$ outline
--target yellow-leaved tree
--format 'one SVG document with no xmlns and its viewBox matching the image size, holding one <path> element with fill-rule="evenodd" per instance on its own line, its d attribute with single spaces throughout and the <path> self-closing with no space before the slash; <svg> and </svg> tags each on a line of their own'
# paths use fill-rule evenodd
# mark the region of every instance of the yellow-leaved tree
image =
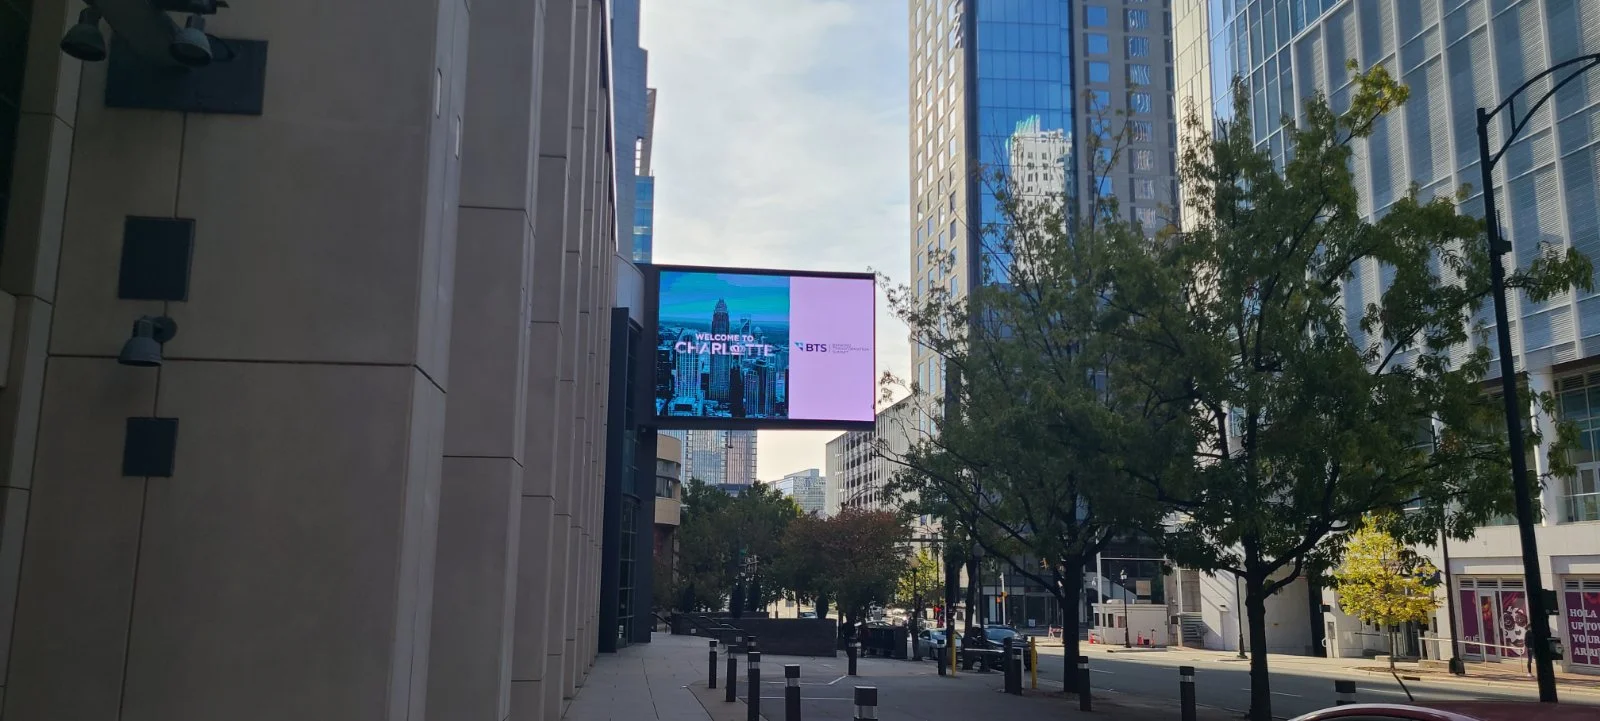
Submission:
<svg viewBox="0 0 1600 721">
<path fill-rule="evenodd" d="M 1348 542 L 1342 564 L 1334 575 L 1340 606 L 1344 612 L 1366 623 L 1376 625 L 1389 634 L 1392 652 L 1397 647 L 1396 630 L 1402 623 L 1426 623 L 1440 604 L 1433 591 L 1438 584 L 1438 571 L 1432 563 L 1404 546 L 1391 535 L 1369 524 L 1352 534 Z M 1389 665 L 1394 666 L 1394 655 L 1391 651 Z"/>
</svg>

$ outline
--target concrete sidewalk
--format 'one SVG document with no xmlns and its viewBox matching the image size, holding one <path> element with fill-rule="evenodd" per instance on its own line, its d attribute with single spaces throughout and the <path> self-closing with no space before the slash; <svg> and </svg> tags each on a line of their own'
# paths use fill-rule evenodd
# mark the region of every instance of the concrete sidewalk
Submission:
<svg viewBox="0 0 1600 721">
<path fill-rule="evenodd" d="M 632 721 L 646 719 L 659 719 L 663 721 L 715 721 L 688 687 L 693 681 L 704 685 L 707 659 L 707 639 L 699 636 L 679 636 L 657 633 L 652 635 L 652 643 L 634 645 L 614 654 L 601 654 L 585 683 L 569 706 L 563 718 L 572 721 Z M 739 719 L 744 719 L 741 704 Z"/>
</svg>

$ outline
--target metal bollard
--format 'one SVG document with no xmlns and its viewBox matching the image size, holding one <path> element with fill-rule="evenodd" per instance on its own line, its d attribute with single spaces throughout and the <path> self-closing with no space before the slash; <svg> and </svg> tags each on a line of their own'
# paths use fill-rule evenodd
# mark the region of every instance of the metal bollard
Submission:
<svg viewBox="0 0 1600 721">
<path fill-rule="evenodd" d="M 1015 645 L 1013 638 L 1009 637 L 1004 639 L 1002 643 L 1004 680 L 1003 685 L 1006 694 L 1021 694 L 1020 673 L 1014 673 L 1013 662 L 1013 650 Z"/>
<path fill-rule="evenodd" d="M 800 721 L 801 713 L 800 665 L 796 664 L 788 664 L 784 666 L 786 683 L 785 692 L 785 721 Z"/>
<path fill-rule="evenodd" d="M 1031 687 L 1034 691 L 1038 689 L 1038 673 L 1039 663 L 1037 645 L 1034 638 L 1030 636 L 1028 640 L 1028 649 L 1030 665 Z"/>
<path fill-rule="evenodd" d="M 717 669 L 718 653 L 716 640 L 712 640 L 708 643 L 710 648 L 709 655 L 709 674 L 708 689 L 717 689 Z"/>
<path fill-rule="evenodd" d="M 760 664 L 761 652 L 752 650 L 748 655 L 748 665 L 746 685 L 747 691 L 747 721 L 761 721 L 760 712 L 761 689 L 760 670 Z"/>
<path fill-rule="evenodd" d="M 1022 683 L 1024 664 L 1022 644 L 1014 642 L 1010 651 L 1008 662 L 1013 680 L 1016 695 L 1021 695 L 1023 688 L 1023 681 Z"/>
<path fill-rule="evenodd" d="M 949 654 L 943 653 L 941 648 L 936 647 L 929 650 L 937 667 L 937 674 L 942 677 L 947 675 L 947 664 L 951 660 L 948 658 Z"/>
<path fill-rule="evenodd" d="M 1337 697 L 1336 705 L 1346 705 L 1356 703 L 1356 683 L 1352 680 L 1335 680 L 1335 689 Z"/>
<path fill-rule="evenodd" d="M 730 647 L 727 654 L 726 667 L 725 702 L 734 702 L 737 698 L 737 647 Z"/>
<path fill-rule="evenodd" d="M 1090 683 L 1089 657 L 1080 655 L 1077 662 L 1079 677 L 1079 705 L 1081 711 L 1092 711 L 1092 699 Z"/>
<path fill-rule="evenodd" d="M 860 642 L 852 639 L 847 645 L 848 669 L 848 675 L 853 676 L 858 675 L 857 668 L 858 659 L 860 652 Z"/>
<path fill-rule="evenodd" d="M 854 686 L 855 721 L 874 721 L 878 718 L 877 713 L 877 688 L 873 686 Z"/>
<path fill-rule="evenodd" d="M 1180 666 L 1180 693 L 1181 721 L 1197 721 L 1195 674 L 1194 666 Z"/>
</svg>

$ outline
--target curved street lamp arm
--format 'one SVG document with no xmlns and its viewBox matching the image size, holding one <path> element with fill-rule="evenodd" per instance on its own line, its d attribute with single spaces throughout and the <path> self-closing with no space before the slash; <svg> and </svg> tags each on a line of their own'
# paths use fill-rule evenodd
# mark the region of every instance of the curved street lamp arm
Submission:
<svg viewBox="0 0 1600 721">
<path fill-rule="evenodd" d="M 1512 127 L 1509 134 L 1489 159 L 1490 166 L 1497 163 L 1524 129 L 1531 121 L 1536 111 L 1546 103 L 1565 85 L 1586 72 L 1600 65 L 1600 52 L 1580 56 L 1561 62 L 1530 78 L 1506 97 L 1501 103 L 1491 110 L 1480 114 L 1480 123 L 1486 126 L 1489 121 L 1505 109 L 1512 113 Z M 1556 84 L 1529 107 L 1519 119 L 1516 108 L 1516 100 L 1536 82 L 1552 75 L 1565 68 L 1580 63 L 1588 64 L 1576 70 Z"/>
</svg>

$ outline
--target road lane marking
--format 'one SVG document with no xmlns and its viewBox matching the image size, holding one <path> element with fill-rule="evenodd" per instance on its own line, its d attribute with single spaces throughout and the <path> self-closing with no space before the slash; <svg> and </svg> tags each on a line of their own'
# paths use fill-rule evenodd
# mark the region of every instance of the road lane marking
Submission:
<svg viewBox="0 0 1600 721">
<path fill-rule="evenodd" d="M 1295 698 L 1305 698 L 1300 695 L 1277 691 L 1271 691 L 1271 695 L 1277 695 Z M 1239 690 L 1247 693 L 1251 692 L 1251 688 L 1243 688 Z"/>
</svg>

